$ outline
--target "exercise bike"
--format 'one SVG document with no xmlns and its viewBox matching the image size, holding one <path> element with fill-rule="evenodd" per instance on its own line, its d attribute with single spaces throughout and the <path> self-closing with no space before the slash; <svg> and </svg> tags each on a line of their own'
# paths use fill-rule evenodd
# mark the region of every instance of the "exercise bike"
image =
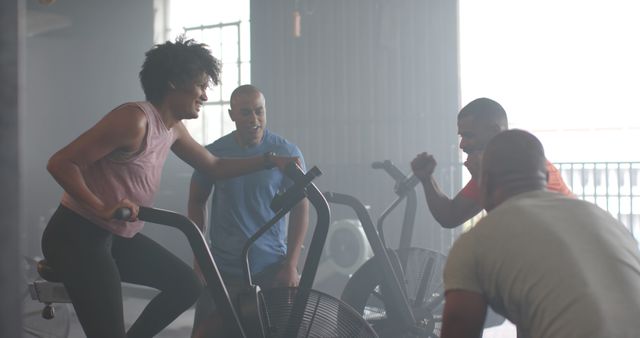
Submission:
<svg viewBox="0 0 640 338">
<path fill-rule="evenodd" d="M 375 227 L 368 211 L 362 203 L 353 196 L 332 192 L 325 192 L 325 197 L 330 203 L 344 205 L 353 209 L 361 223 L 374 255 L 353 274 L 342 293 L 341 299 L 350 305 L 364 317 L 381 337 L 440 337 L 441 315 L 444 298 L 443 294 L 442 273 L 446 257 L 442 254 L 434 251 L 410 246 L 413 233 L 417 200 L 415 190 L 418 180 L 413 176 L 407 177 L 389 161 L 372 163 L 373 169 L 382 169 L 395 180 L 395 191 L 397 197 L 378 219 Z M 406 201 L 399 248 L 395 250 L 388 248 L 385 241 L 383 224 L 387 216 L 406 198 Z"/>
<path fill-rule="evenodd" d="M 252 284 L 250 272 L 246 266 L 248 290 L 235 300 L 230 298 L 219 271 L 203 236 L 198 227 L 185 216 L 169 211 L 145 207 L 140 207 L 138 218 L 146 222 L 171 226 L 181 231 L 187 238 L 202 272 L 208 288 L 222 318 L 224 337 L 377 337 L 376 333 L 358 313 L 341 301 L 323 293 L 311 289 L 328 229 L 330 214 L 328 204 L 318 189 L 311 181 L 322 173 L 315 167 L 305 174 L 294 162 L 285 168 L 284 173 L 294 181 L 293 186 L 273 200 L 271 206 L 276 215 L 251 238 L 255 240 L 286 214 L 306 196 L 317 211 L 317 222 L 303 270 L 299 287 L 262 290 Z M 127 219 L 131 210 L 119 209 L 116 218 Z M 245 249 L 245 258 L 252 242 L 250 240 Z M 44 278 L 52 277 L 43 271 Z"/>
</svg>

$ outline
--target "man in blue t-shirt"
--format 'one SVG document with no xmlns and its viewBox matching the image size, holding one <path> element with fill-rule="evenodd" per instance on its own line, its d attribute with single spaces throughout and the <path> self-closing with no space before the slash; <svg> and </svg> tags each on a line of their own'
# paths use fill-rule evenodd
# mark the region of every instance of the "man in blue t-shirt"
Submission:
<svg viewBox="0 0 640 338">
<path fill-rule="evenodd" d="M 213 187 L 212 209 L 210 217 L 210 230 L 211 252 L 233 298 L 244 284 L 242 272 L 242 250 L 248 238 L 276 214 L 269 207 L 274 196 L 292 184 L 278 169 L 270 169 L 239 177 L 212 182 L 203 174 L 194 171 L 191 181 L 188 206 L 188 216 L 206 233 L 206 206 Z M 265 98 L 257 88 L 251 85 L 241 85 L 231 94 L 229 116 L 236 126 L 236 130 L 205 147 L 218 157 L 248 157 L 264 154 L 274 153 L 278 155 L 298 157 L 304 170 L 304 160 L 298 147 L 266 129 L 266 117 Z M 285 228 L 286 219 L 282 219 L 256 241 L 249 251 L 250 268 L 254 280 L 262 289 L 281 286 L 297 286 L 299 279 L 297 267 L 301 249 L 308 225 L 308 201 L 304 200 L 290 211 L 288 229 Z M 197 303 L 194 324 L 194 333 L 203 320 L 211 315 L 215 307 L 208 292 L 204 292 Z"/>
</svg>

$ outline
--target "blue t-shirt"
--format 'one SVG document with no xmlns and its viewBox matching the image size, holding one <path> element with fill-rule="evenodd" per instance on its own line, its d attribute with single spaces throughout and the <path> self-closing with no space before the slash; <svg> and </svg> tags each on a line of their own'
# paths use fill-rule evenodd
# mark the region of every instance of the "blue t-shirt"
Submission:
<svg viewBox="0 0 640 338">
<path fill-rule="evenodd" d="M 274 196 L 292 184 L 291 180 L 285 177 L 278 168 L 263 170 L 235 178 L 215 181 L 210 220 L 210 229 L 211 251 L 218 267 L 222 273 L 233 276 L 240 276 L 242 272 L 242 250 L 248 238 L 275 215 L 269 206 Z M 224 136 L 206 147 L 212 153 L 219 157 L 236 158 L 259 156 L 267 152 L 273 152 L 277 155 L 299 157 L 304 170 L 304 160 L 298 147 L 277 135 L 265 130 L 262 142 L 254 147 L 243 147 L 238 144 L 234 136 L 234 132 Z M 268 266 L 284 259 L 287 251 L 285 218 L 283 218 L 255 242 L 249 251 L 249 260 L 252 274 L 258 273 Z M 204 184 L 212 184 L 206 176 L 196 171 L 194 175 L 195 181 Z"/>
</svg>

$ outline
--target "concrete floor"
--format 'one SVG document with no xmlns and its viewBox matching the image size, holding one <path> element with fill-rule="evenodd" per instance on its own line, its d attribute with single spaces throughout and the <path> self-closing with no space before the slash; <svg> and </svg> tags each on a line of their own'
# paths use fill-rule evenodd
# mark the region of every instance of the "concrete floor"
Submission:
<svg viewBox="0 0 640 338">
<path fill-rule="evenodd" d="M 516 328 L 510 321 L 506 321 L 501 325 L 484 330 L 482 338 L 517 338 L 517 333 Z"/>
<path fill-rule="evenodd" d="M 56 317 L 51 320 L 46 320 L 41 318 L 41 312 L 43 305 L 34 301 L 29 300 L 23 306 L 25 315 L 23 318 L 23 325 L 40 332 L 31 334 L 26 330 L 24 337 L 32 337 L 63 338 L 64 327 L 69 323 L 69 335 L 65 338 L 84 338 L 85 336 L 72 308 L 70 304 L 56 304 Z M 176 338 L 189 337 L 191 333 L 192 324 L 194 313 L 194 308 L 188 310 L 179 317 L 157 336 L 159 338 Z M 133 323 L 148 302 L 148 299 L 130 298 L 125 298 L 124 303 L 124 310 L 125 324 L 127 328 Z"/>
<path fill-rule="evenodd" d="M 194 310 L 190 309 L 178 318 L 168 327 L 157 336 L 159 338 L 186 338 L 190 336 Z M 508 322 L 506 322 L 499 326 L 484 330 L 483 338 L 517 338 L 515 326 Z M 138 300 L 136 301 L 125 301 L 125 317 L 132 320 L 127 320 L 127 325 L 131 325 L 131 322 L 136 318 L 138 313 L 142 310 L 145 304 L 143 301 Z M 72 312 L 70 330 L 68 338 L 83 338 L 85 337 L 77 320 Z M 49 337 L 53 338 L 56 336 L 49 336 L 43 335 L 43 337 Z M 31 335 L 25 335 L 25 337 L 35 337 Z"/>
<path fill-rule="evenodd" d="M 66 320 L 65 314 L 69 315 L 70 330 L 67 338 L 84 338 L 85 336 L 73 311 L 71 305 L 57 304 L 58 317 L 50 321 L 45 320 L 40 317 L 40 312 L 42 308 L 42 304 L 28 300 L 24 305 L 26 313 L 32 314 L 24 317 L 25 324 L 44 332 L 47 332 L 40 335 L 25 334 L 25 337 L 36 337 L 63 338 L 49 332 L 55 331 L 55 327 L 61 327 Z M 178 318 L 156 337 L 161 338 L 188 338 L 191 333 L 192 324 L 194 313 L 193 308 L 184 313 Z M 147 299 L 133 298 L 125 298 L 124 303 L 125 325 L 130 326 L 149 301 Z M 514 338 L 517 336 L 515 326 L 506 320 L 502 325 L 484 330 L 483 338 Z"/>
</svg>

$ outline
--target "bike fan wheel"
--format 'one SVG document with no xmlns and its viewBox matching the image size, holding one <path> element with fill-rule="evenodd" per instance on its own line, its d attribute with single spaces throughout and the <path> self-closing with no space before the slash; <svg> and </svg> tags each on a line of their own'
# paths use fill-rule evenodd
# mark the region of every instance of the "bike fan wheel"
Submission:
<svg viewBox="0 0 640 338">
<path fill-rule="evenodd" d="M 366 321 L 355 311 L 351 307 L 339 300 L 327 294 L 314 290 L 309 290 L 308 300 L 299 318 L 301 318 L 300 326 L 296 327 L 297 337 L 377 337 L 376 333 Z M 261 291 L 266 305 L 269 327 L 269 337 L 284 337 L 291 317 L 295 295 L 300 292 L 300 288 L 275 288 Z"/>
<path fill-rule="evenodd" d="M 430 250 L 418 248 L 397 249 L 397 257 L 402 261 L 406 260 L 406 267 L 398 276 L 405 290 L 414 315 L 419 332 L 399 327 L 394 313 L 386 310 L 384 299 L 384 288 L 381 284 L 382 279 L 381 272 L 374 257 L 368 261 L 355 272 L 345 287 L 341 299 L 350 305 L 367 320 L 381 337 L 440 337 L 443 303 L 443 288 L 442 275 L 446 258 L 443 254 Z"/>
</svg>

